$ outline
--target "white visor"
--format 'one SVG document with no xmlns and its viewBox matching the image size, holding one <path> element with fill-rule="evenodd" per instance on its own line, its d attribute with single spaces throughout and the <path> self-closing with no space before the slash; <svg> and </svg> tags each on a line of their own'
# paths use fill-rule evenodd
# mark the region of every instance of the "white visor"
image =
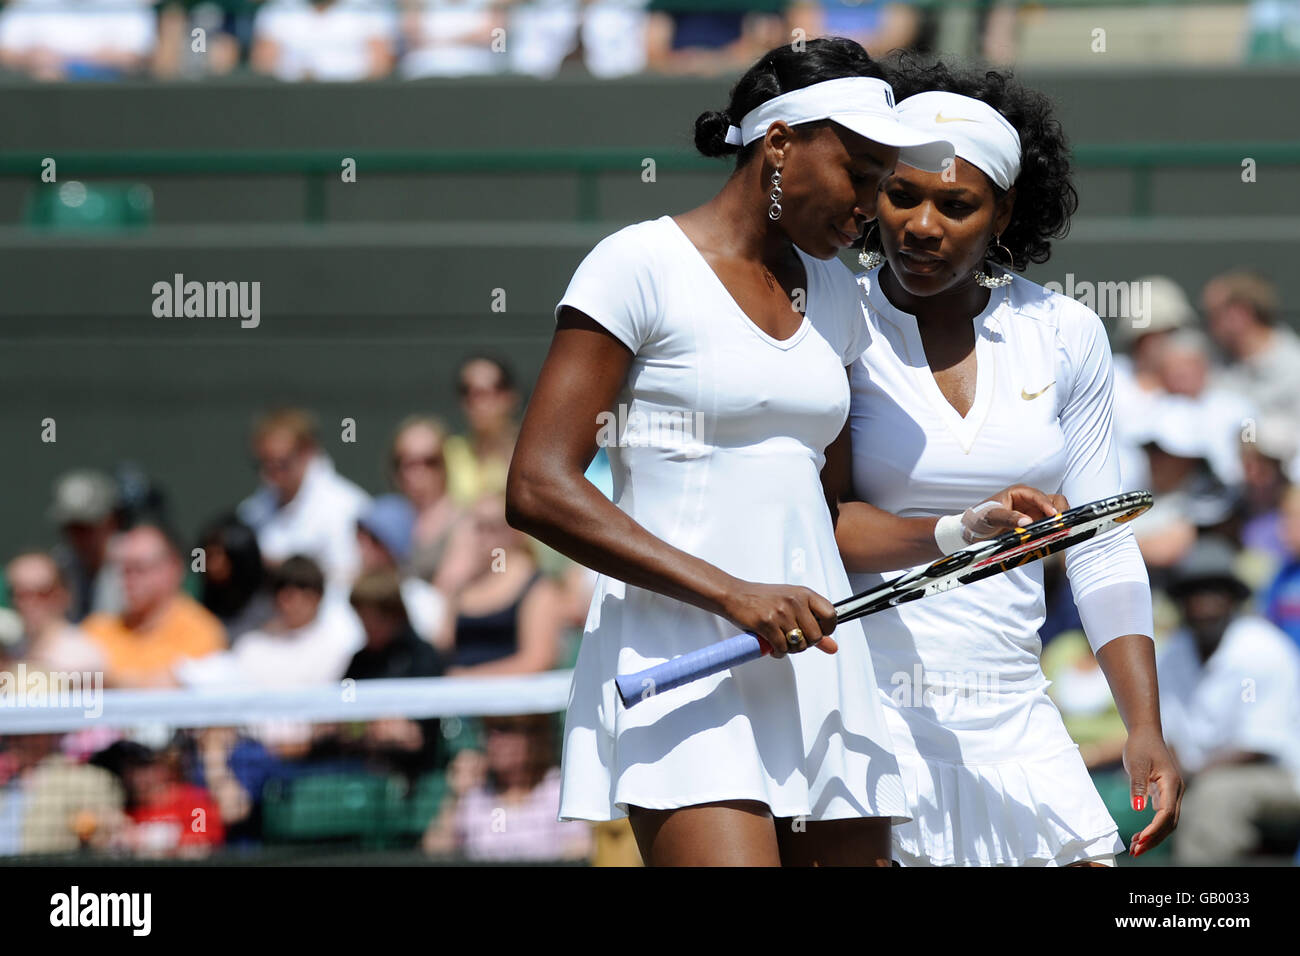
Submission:
<svg viewBox="0 0 1300 956">
<path fill-rule="evenodd" d="M 822 82 L 775 97 L 747 113 L 739 126 L 730 126 L 726 138 L 729 144 L 744 146 L 764 136 L 773 122 L 781 121 L 790 126 L 829 119 L 866 138 L 883 145 L 900 148 L 900 161 L 925 171 L 938 172 L 954 154 L 953 145 L 943 136 L 912 128 L 895 110 L 892 89 L 885 81 L 867 77 L 847 77 Z"/>
<path fill-rule="evenodd" d="M 1021 142 L 1015 127 L 997 110 L 978 99 L 948 92 L 929 91 L 910 96 L 897 105 L 897 113 L 910 127 L 927 132 L 930 136 L 943 135 L 954 145 L 956 155 L 980 169 L 1002 190 L 1010 189 L 1019 175 L 1021 161 Z M 904 159 L 900 160 L 920 169 L 934 171 Z"/>
</svg>

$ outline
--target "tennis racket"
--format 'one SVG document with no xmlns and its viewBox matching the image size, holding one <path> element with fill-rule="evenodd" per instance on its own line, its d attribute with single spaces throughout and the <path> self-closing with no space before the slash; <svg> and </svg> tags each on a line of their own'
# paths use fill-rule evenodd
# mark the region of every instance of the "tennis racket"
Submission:
<svg viewBox="0 0 1300 956">
<path fill-rule="evenodd" d="M 845 622 L 996 575 L 1042 558 L 1089 539 L 1136 518 L 1152 506 L 1152 495 L 1145 491 L 1135 491 L 1086 504 L 971 545 L 870 590 L 836 603 L 837 621 Z M 616 677 L 616 686 L 625 706 L 630 707 L 648 697 L 769 654 L 771 645 L 753 634 L 742 634 L 637 672 Z"/>
</svg>

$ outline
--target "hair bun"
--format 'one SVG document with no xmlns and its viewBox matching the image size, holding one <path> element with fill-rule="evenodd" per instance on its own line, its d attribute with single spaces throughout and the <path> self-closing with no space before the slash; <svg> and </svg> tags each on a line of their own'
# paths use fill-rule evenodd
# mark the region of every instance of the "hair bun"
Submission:
<svg viewBox="0 0 1300 956">
<path fill-rule="evenodd" d="M 726 141 L 726 134 L 732 122 L 725 113 L 717 111 L 706 111 L 697 118 L 695 125 L 695 146 L 706 157 L 720 157 L 732 154 L 738 151 L 739 147 Z"/>
</svg>

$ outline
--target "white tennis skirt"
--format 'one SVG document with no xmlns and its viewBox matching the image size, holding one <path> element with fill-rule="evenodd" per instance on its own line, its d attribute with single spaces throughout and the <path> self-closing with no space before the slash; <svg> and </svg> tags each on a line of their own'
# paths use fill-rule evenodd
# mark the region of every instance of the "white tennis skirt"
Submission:
<svg viewBox="0 0 1300 956">
<path fill-rule="evenodd" d="M 944 689 L 903 705 L 881 693 L 911 820 L 893 828 L 895 858 L 904 866 L 1059 866 L 1086 860 L 1103 861 L 1126 848 L 1058 711 L 1046 693 L 1047 681 L 1028 689 Z"/>
</svg>

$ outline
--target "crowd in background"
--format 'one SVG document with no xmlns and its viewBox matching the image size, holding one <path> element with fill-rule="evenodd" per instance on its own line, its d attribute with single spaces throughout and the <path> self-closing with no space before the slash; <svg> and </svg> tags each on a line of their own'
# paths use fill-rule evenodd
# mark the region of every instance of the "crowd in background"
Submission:
<svg viewBox="0 0 1300 956">
<path fill-rule="evenodd" d="M 250 435 L 261 487 L 211 518 L 194 542 L 178 541 L 146 476 L 78 470 L 57 479 L 49 514 L 59 540 L 50 551 L 10 555 L 3 570 L 9 608 L 0 608 L 0 669 L 103 672 L 108 687 L 261 687 L 269 691 L 357 679 L 534 673 L 570 664 L 590 597 L 592 575 L 508 527 L 502 494 L 522 399 L 512 371 L 498 359 L 474 358 L 461 365 L 457 384 L 468 431 L 454 436 L 435 418 L 417 414 L 397 424 L 387 456 L 392 490 L 375 498 L 334 469 L 307 411 L 279 408 L 260 417 Z M 1294 852 L 1300 831 L 1300 338 L 1287 324 L 1273 283 L 1247 270 L 1210 278 L 1193 301 L 1173 280 L 1155 275 L 1136 281 L 1127 312 L 1114 321 L 1116 434 L 1126 489 L 1152 489 L 1156 506 L 1133 524 L 1157 601 L 1157 649 L 1164 731 L 1190 785 L 1172 851 L 1181 863 L 1221 863 Z M 343 767 L 363 767 L 415 783 L 436 772 L 447 788 L 420 828 L 427 853 L 460 852 L 479 859 L 585 857 L 593 843 L 586 825 L 554 823 L 557 727 L 553 716 L 488 719 L 470 739 L 435 720 L 381 719 L 358 728 L 284 721 L 197 732 L 151 742 L 99 728 L 63 735 L 20 735 L 0 743 L 0 854 L 95 846 L 141 853 L 197 854 L 260 837 L 260 798 L 270 780 Z M 1137 830 L 1122 762 L 1126 731 L 1083 633 L 1059 559 L 1045 566 L 1044 668 L 1068 726 L 1122 830 Z M 491 821 L 504 804 L 529 825 L 502 832 Z M 587 476 L 610 494 L 608 462 L 602 452 Z M 213 823 L 198 833 L 183 824 L 199 809 Z"/>
<path fill-rule="evenodd" d="M 943 5 L 885 0 L 513 0 L 5 0 L 0 6 L 0 68 L 42 80 L 103 80 L 129 76 L 202 77 L 249 71 L 287 81 L 361 81 L 389 77 L 473 76 L 512 73 L 547 78 L 571 63 L 598 78 L 644 73 L 715 74 L 741 70 L 763 52 L 798 36 L 841 35 L 858 41 L 874 56 L 896 49 L 933 50 Z M 1257 60 L 1300 59 L 1300 0 L 1254 0 L 1240 5 L 1243 57 Z M 1010 64 L 1020 57 L 1018 16 L 1041 19 L 1045 11 L 1033 5 L 991 0 L 966 5 L 971 17 L 971 50 L 993 63 Z M 1189 41 L 1188 57 L 1196 55 L 1198 43 Z"/>
</svg>

